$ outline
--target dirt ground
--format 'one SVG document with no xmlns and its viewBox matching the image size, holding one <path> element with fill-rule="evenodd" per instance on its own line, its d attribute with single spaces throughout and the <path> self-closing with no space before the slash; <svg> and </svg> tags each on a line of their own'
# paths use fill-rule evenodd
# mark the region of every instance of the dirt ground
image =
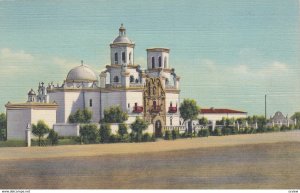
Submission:
<svg viewBox="0 0 300 193">
<path fill-rule="evenodd" d="M 233 189 L 266 188 L 271 189 L 275 188 L 300 189 L 300 131 L 291 132 L 233 136 L 186 139 L 172 141 L 161 141 L 153 143 L 132 144 L 80 145 L 73 146 L 20 148 L 0 148 L 0 188 L 59 189 L 92 189 L 146 188 L 148 189 L 167 188 L 171 189 L 176 188 L 220 188 L 224 189 L 229 188 Z"/>
</svg>

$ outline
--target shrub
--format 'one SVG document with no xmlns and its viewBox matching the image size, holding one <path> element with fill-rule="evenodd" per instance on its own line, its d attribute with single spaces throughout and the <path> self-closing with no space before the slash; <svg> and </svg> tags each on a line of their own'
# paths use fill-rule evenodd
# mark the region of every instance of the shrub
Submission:
<svg viewBox="0 0 300 193">
<path fill-rule="evenodd" d="M 231 133 L 233 135 L 240 133 L 239 132 L 237 127 L 233 127 L 235 128 L 232 128 Z"/>
<path fill-rule="evenodd" d="M 96 143 L 98 140 L 98 131 L 99 133 L 97 126 L 98 125 L 92 124 L 84 124 L 86 125 L 81 125 L 80 128 L 80 134 L 82 142 L 87 144 L 92 143 Z"/>
<path fill-rule="evenodd" d="M 151 139 L 152 142 L 155 142 L 156 140 L 155 134 L 152 134 Z"/>
<path fill-rule="evenodd" d="M 119 123 L 118 130 L 118 134 L 123 137 L 124 135 L 128 134 L 128 130 L 127 132 L 128 128 L 127 124 L 123 123 L 121 123 L 120 125 Z"/>
<path fill-rule="evenodd" d="M 152 137 L 149 133 L 145 133 L 144 135 L 143 133 L 142 140 L 144 142 L 148 142 L 152 141 L 151 137 Z"/>
<path fill-rule="evenodd" d="M 99 132 L 100 140 L 101 143 L 108 143 L 110 141 L 111 131 L 110 125 L 108 124 L 102 123 L 104 124 L 101 124 Z"/>
<path fill-rule="evenodd" d="M 280 131 L 286 131 L 290 130 L 288 126 L 284 125 L 283 124 L 280 128 Z"/>
<path fill-rule="evenodd" d="M 49 129 L 50 130 L 48 125 L 42 120 L 39 120 L 37 124 L 38 125 L 32 124 L 32 134 L 38 137 L 39 141 L 39 146 L 42 146 L 42 143 L 41 145 L 42 141 L 41 140 L 45 134 L 49 133 Z"/>
<path fill-rule="evenodd" d="M 164 139 L 167 140 L 171 140 L 172 138 L 171 132 L 168 130 L 166 130 L 164 135 Z"/>
<path fill-rule="evenodd" d="M 215 136 L 222 136 L 222 129 L 220 128 L 215 128 L 214 133 Z"/>
<path fill-rule="evenodd" d="M 225 135 L 230 135 L 232 133 L 232 129 L 228 127 L 223 127 L 222 130 L 222 134 Z"/>
<path fill-rule="evenodd" d="M 89 110 L 85 108 L 86 109 L 80 110 L 82 109 L 78 109 L 75 113 L 70 114 L 69 119 L 69 123 L 89 123 L 92 117 L 92 111 Z"/>
<path fill-rule="evenodd" d="M 172 139 L 175 140 L 181 137 L 180 136 L 180 135 L 178 130 L 172 130 Z"/>
<path fill-rule="evenodd" d="M 121 136 L 116 134 L 112 134 L 111 136 L 110 134 L 109 141 L 111 143 L 117 143 L 121 141 Z"/>
<path fill-rule="evenodd" d="M 135 141 L 137 142 L 141 142 L 142 140 L 142 132 L 147 129 L 149 124 L 147 123 L 149 122 L 147 122 L 142 119 L 138 117 L 136 119 L 131 125 L 132 132 L 135 134 L 135 139 L 136 137 Z"/>
<path fill-rule="evenodd" d="M 199 130 L 199 131 L 197 135 L 199 136 L 197 137 L 208 137 L 209 135 L 209 130 L 207 129 L 203 129 Z"/>
<path fill-rule="evenodd" d="M 47 139 L 50 140 L 51 145 L 57 145 L 58 143 L 58 133 L 56 132 L 52 129 L 51 129 L 48 135 Z"/>
<path fill-rule="evenodd" d="M 135 133 L 131 132 L 129 135 L 129 140 L 130 142 L 134 142 L 135 140 Z"/>
<path fill-rule="evenodd" d="M 104 110 L 104 120 L 103 118 L 102 122 L 109 123 L 122 123 L 128 119 L 128 114 L 125 112 L 123 112 L 120 106 L 113 106 L 109 108 Z"/>
</svg>

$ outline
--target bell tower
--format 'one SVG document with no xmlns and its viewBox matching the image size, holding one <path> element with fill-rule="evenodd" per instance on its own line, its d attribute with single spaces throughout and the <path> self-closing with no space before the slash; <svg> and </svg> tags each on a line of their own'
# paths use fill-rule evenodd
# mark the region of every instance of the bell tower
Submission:
<svg viewBox="0 0 300 193">
<path fill-rule="evenodd" d="M 126 66 L 135 64 L 134 63 L 134 50 L 135 44 L 127 37 L 126 33 L 126 29 L 122 23 L 119 29 L 119 36 L 115 38 L 115 39 L 111 45 L 110 43 L 111 53 L 111 65 L 121 65 Z"/>
</svg>

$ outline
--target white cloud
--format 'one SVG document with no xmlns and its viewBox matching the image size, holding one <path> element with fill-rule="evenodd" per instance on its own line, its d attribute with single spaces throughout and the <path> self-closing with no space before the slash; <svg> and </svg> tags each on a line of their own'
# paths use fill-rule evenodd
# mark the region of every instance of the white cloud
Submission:
<svg viewBox="0 0 300 193">
<path fill-rule="evenodd" d="M 13 61 L 21 61 L 23 60 L 28 61 L 32 61 L 34 58 L 31 54 L 25 53 L 26 52 L 22 50 L 18 51 L 14 51 L 8 48 L 4 48 L 0 50 L 0 61 L 8 60 Z"/>
</svg>

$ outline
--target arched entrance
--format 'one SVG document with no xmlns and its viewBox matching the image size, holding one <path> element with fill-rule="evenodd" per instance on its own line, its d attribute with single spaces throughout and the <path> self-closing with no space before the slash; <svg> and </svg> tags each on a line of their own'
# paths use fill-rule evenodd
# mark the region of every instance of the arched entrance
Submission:
<svg viewBox="0 0 300 193">
<path fill-rule="evenodd" d="M 154 124 L 155 128 L 155 137 L 162 137 L 162 124 L 160 120 L 156 120 Z"/>
</svg>

